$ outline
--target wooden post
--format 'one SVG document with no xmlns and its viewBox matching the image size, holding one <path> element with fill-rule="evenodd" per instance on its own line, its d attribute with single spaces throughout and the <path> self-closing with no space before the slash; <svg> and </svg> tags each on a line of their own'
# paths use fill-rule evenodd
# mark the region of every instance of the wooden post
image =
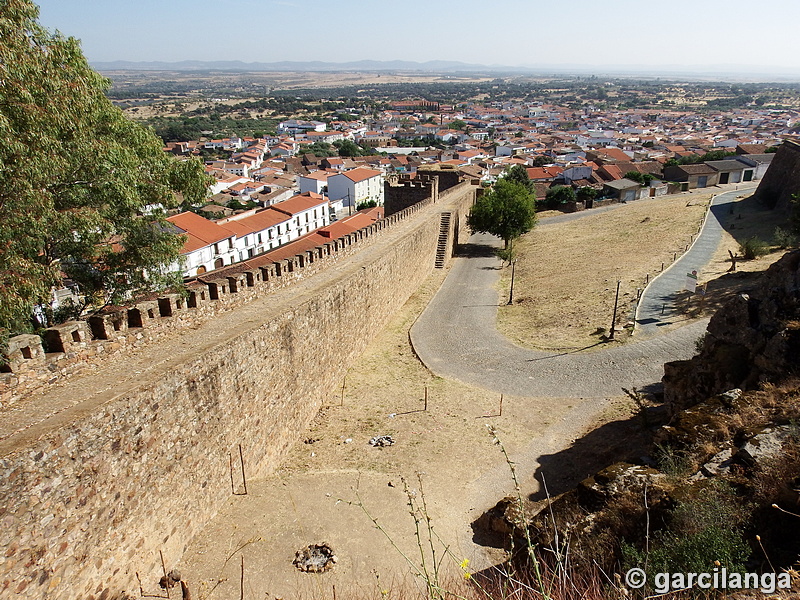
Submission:
<svg viewBox="0 0 800 600">
<path fill-rule="evenodd" d="M 673 262 L 675 262 L 677 257 L 677 253 L 674 253 L 673 256 Z"/>
<path fill-rule="evenodd" d="M 661 272 L 665 271 L 664 270 L 664 262 L 662 262 L 661 265 Z"/>
<path fill-rule="evenodd" d="M 615 332 L 615 327 L 616 319 L 618 304 L 619 290 L 621 281 L 618 279 L 616 290 L 615 300 L 612 318 L 609 340 L 614 340 Z"/>
<path fill-rule="evenodd" d="M 500 397 L 499 412 L 499 416 L 502 416 L 503 408 L 503 402 L 504 396 L 502 393 Z"/>
<path fill-rule="evenodd" d="M 512 268 L 511 281 L 509 298 L 507 304 L 508 305 L 512 305 L 513 301 L 514 280 L 515 276 L 515 266 L 516 260 L 512 260 L 511 263 Z"/>
<path fill-rule="evenodd" d="M 246 496 L 248 492 L 247 489 L 245 470 L 243 458 L 243 453 L 241 444 L 238 445 L 239 450 L 241 467 L 243 481 L 244 493 Z"/>
<path fill-rule="evenodd" d="M 428 390 L 427 386 L 425 386 L 424 391 L 424 411 L 428 412 Z"/>
<path fill-rule="evenodd" d="M 165 566 L 165 562 L 162 550 L 159 550 L 161 561 L 163 574 L 165 582 L 166 597 L 169 599 L 170 598 L 169 585 L 169 579 L 167 575 L 166 567 Z"/>
<path fill-rule="evenodd" d="M 242 553 L 241 558 L 241 563 L 240 586 L 240 600 L 244 600 L 244 557 Z"/>
<path fill-rule="evenodd" d="M 229 452 L 229 459 L 230 475 L 232 494 L 236 495 L 235 494 L 235 487 L 233 471 L 233 461 L 232 454 L 233 453 Z"/>
<path fill-rule="evenodd" d="M 337 600 L 336 589 L 335 584 L 333 584 L 333 600 Z"/>
<path fill-rule="evenodd" d="M 646 275 L 646 278 L 645 285 L 648 285 L 649 283 L 650 276 L 648 272 Z"/>
</svg>

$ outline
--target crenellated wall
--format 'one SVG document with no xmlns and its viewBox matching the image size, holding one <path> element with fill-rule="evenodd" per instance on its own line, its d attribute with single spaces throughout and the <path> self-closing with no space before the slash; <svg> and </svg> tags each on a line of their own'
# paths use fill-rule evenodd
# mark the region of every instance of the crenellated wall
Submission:
<svg viewBox="0 0 800 600">
<path fill-rule="evenodd" d="M 466 184 L 450 190 L 445 201 L 408 208 L 374 230 L 351 235 L 346 242 L 295 259 L 195 285 L 189 298 L 165 297 L 112 311 L 91 323 L 73 323 L 53 331 L 48 345 L 58 353 L 43 355 L 32 339 L 17 340 L 12 373 L 5 374 L 8 393 L 0 425 L 0 597 L 96 600 L 139 596 L 140 581 L 145 594 L 158 593 L 162 553 L 168 571 L 178 561 L 191 539 L 233 492 L 242 489 L 238 458 L 241 443 L 247 477 L 259 477 L 273 470 L 363 349 L 433 269 L 441 210 L 453 211 L 460 220 L 474 199 L 475 189 Z"/>
</svg>

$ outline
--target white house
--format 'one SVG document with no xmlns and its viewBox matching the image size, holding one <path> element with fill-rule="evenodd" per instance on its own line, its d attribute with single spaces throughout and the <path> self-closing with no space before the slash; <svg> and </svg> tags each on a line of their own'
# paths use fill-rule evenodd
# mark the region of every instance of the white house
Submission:
<svg viewBox="0 0 800 600">
<path fill-rule="evenodd" d="M 324 170 L 319 170 L 307 175 L 298 176 L 298 180 L 297 180 L 300 194 L 311 192 L 321 195 L 328 184 L 328 180 L 331 173 Z"/>
<path fill-rule="evenodd" d="M 328 194 L 331 202 L 341 202 L 341 206 L 351 206 L 355 207 L 364 202 L 374 200 L 378 205 L 382 205 L 384 201 L 384 193 L 382 172 L 364 167 L 360 167 L 346 172 L 330 176 L 328 180 Z"/>
<path fill-rule="evenodd" d="M 295 119 L 292 119 L 282 122 L 278 126 L 278 133 L 286 133 L 290 134 L 303 133 L 311 131 L 321 132 L 326 131 L 327 126 L 324 122 L 310 121 L 304 121 Z"/>
<path fill-rule="evenodd" d="M 306 193 L 292 197 L 288 200 L 270 206 L 268 210 L 273 210 L 281 212 L 291 217 L 290 223 L 290 234 L 295 238 L 330 224 L 330 218 L 327 198 L 315 193 Z"/>
<path fill-rule="evenodd" d="M 182 268 L 184 277 L 199 275 L 220 267 L 231 264 L 237 260 L 235 245 L 236 234 L 226 227 L 219 225 L 191 212 L 184 212 L 166 219 L 176 227 L 176 233 L 185 235 L 186 239 L 181 253 L 185 260 Z"/>
</svg>

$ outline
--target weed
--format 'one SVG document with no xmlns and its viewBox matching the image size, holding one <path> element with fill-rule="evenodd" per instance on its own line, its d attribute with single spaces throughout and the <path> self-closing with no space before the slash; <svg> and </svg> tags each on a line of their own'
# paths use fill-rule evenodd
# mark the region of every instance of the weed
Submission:
<svg viewBox="0 0 800 600">
<path fill-rule="evenodd" d="M 739 251 L 743 258 L 747 260 L 752 260 L 760 257 L 766 255 L 769 251 L 767 244 L 762 240 L 756 236 L 754 236 L 747 239 L 743 242 L 740 245 Z"/>
</svg>

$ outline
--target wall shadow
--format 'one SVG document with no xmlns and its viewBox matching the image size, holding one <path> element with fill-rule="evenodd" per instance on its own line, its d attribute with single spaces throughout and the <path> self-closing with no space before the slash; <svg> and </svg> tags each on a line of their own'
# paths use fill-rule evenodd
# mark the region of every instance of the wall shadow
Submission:
<svg viewBox="0 0 800 600">
<path fill-rule="evenodd" d="M 454 257 L 474 258 L 481 258 L 494 257 L 497 247 L 487 244 L 466 243 L 462 244 L 458 244 L 456 247 Z"/>
</svg>

